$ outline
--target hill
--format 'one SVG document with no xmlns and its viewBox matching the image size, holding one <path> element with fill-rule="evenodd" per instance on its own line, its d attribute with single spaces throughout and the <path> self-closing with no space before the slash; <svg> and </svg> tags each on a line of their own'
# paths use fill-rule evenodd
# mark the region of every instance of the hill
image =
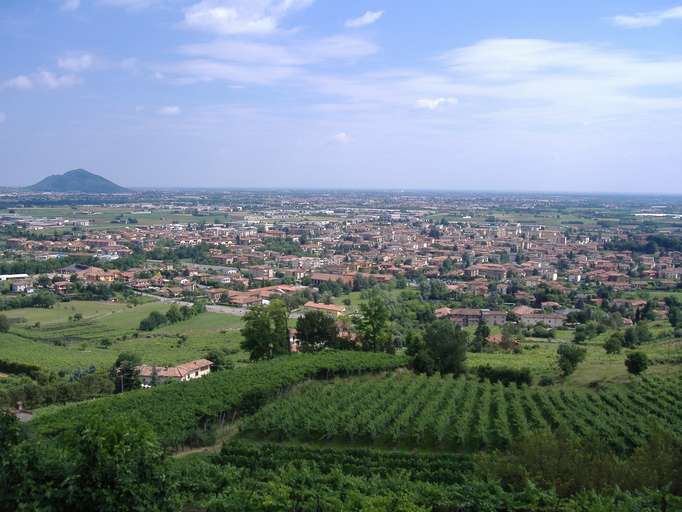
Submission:
<svg viewBox="0 0 682 512">
<path fill-rule="evenodd" d="M 83 169 L 75 169 L 67 172 L 61 175 L 52 175 L 45 178 L 39 182 L 26 188 L 29 190 L 37 192 L 68 192 L 91 193 L 121 193 L 128 192 L 128 190 L 98 175 L 92 173 Z"/>
</svg>

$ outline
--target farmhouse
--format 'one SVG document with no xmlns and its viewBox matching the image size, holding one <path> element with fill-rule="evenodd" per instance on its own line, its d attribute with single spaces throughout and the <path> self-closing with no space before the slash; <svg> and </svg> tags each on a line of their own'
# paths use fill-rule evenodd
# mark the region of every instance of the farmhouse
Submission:
<svg viewBox="0 0 682 512">
<path fill-rule="evenodd" d="M 305 309 L 322 311 L 333 315 L 338 317 L 345 313 L 346 310 L 345 307 L 332 304 L 327 304 L 317 303 L 310 301 L 304 304 Z"/>
<path fill-rule="evenodd" d="M 138 367 L 139 375 L 143 387 L 150 387 L 156 383 L 160 384 L 171 381 L 186 381 L 200 378 L 210 373 L 210 369 L 213 364 L 210 360 L 203 359 L 191 361 L 174 367 L 160 367 L 144 365 Z"/>
</svg>

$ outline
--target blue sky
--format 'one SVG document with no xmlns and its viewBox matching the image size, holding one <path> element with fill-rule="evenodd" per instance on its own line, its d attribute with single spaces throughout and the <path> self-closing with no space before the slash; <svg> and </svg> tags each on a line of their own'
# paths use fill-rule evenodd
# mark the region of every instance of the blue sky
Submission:
<svg viewBox="0 0 682 512">
<path fill-rule="evenodd" d="M 650 0 L 475 0 L 372 0 L 1 0 L 0 9 L 0 185 L 26 185 L 47 175 L 82 166 L 128 186 L 411 188 L 476 190 L 632 192 L 682 192 L 682 2 Z"/>
</svg>

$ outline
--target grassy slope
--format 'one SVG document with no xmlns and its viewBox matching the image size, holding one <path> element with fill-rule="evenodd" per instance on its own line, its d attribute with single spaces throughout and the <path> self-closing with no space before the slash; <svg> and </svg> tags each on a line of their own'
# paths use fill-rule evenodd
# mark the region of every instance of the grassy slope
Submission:
<svg viewBox="0 0 682 512">
<path fill-rule="evenodd" d="M 178 363 L 203 356 L 212 348 L 239 348 L 241 318 L 217 313 L 205 313 L 184 322 L 158 329 L 150 333 L 140 333 L 138 338 L 133 337 L 141 320 L 152 311 L 165 311 L 169 306 L 156 303 L 145 304 L 131 308 L 124 304 L 96 302 L 73 302 L 60 304 L 49 310 L 35 309 L 24 309 L 8 312 L 8 317 L 16 319 L 22 318 L 27 321 L 12 326 L 10 333 L 0 335 L 0 359 L 35 365 L 48 370 L 70 369 L 87 366 L 109 367 L 120 352 L 129 351 L 139 355 L 144 362 L 160 365 Z M 78 311 L 83 315 L 83 320 L 76 322 L 67 319 Z M 113 344 L 107 348 L 102 348 L 101 342 L 105 338 Z M 183 343 L 179 337 L 183 333 L 188 339 Z M 66 341 L 63 346 L 55 345 L 55 341 Z M 39 320 L 40 328 L 32 327 Z"/>
</svg>

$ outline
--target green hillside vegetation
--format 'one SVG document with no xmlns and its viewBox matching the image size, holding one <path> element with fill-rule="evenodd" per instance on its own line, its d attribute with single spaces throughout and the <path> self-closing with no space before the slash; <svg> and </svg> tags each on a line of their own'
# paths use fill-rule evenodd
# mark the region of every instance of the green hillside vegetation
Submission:
<svg viewBox="0 0 682 512">
<path fill-rule="evenodd" d="M 518 386 L 448 377 L 429 377 L 406 374 L 380 379 L 357 379 L 328 383 L 311 383 L 289 398 L 271 403 L 244 424 L 244 432 L 277 441 L 292 440 L 320 442 L 327 441 L 394 446 L 409 448 L 417 447 L 447 450 L 469 451 L 510 446 L 514 440 L 539 432 L 553 430 L 563 427 L 583 437 L 598 436 L 619 453 L 625 453 L 645 442 L 652 421 L 658 421 L 678 434 L 682 434 L 682 410 L 674 406 L 682 400 L 682 381 L 678 376 L 668 379 L 647 377 L 634 384 L 623 386 L 609 386 L 597 391 Z"/>
<path fill-rule="evenodd" d="M 144 364 L 171 365 L 202 357 L 211 349 L 234 349 L 234 359 L 241 357 L 235 353 L 239 350 L 241 318 L 234 316 L 216 313 L 203 313 L 188 320 L 161 327 L 151 332 L 140 332 L 138 328 L 141 320 L 153 311 L 166 312 L 170 306 L 153 302 L 135 306 L 119 303 L 75 302 L 59 303 L 50 309 L 27 308 L 8 311 L 6 315 L 12 323 L 9 333 L 0 333 L 0 360 L 36 366 L 46 371 L 72 370 L 76 368 L 94 366 L 100 369 L 109 369 L 120 352 L 129 352 L 139 356 Z M 83 317 L 79 320 L 73 320 L 79 314 Z"/>
<path fill-rule="evenodd" d="M 286 356 L 218 373 L 190 383 L 166 385 L 82 403 L 49 408 L 22 429 L 3 418 L 0 427 L 8 455 L 0 467 L 0 477 L 11 486 L 11 493 L 2 496 L 10 510 L 20 503 L 29 509 L 44 509 L 48 504 L 60 510 L 95 507 L 104 500 L 128 500 L 140 510 L 259 511 L 291 510 L 329 512 L 341 510 L 386 512 L 473 511 L 644 511 L 677 510 L 682 504 L 681 443 L 679 436 L 682 418 L 676 405 L 681 400 L 679 378 L 640 378 L 599 391 L 493 385 L 459 379 L 415 376 L 396 369 L 408 362 L 401 356 L 353 352 L 328 352 Z M 282 438 L 276 444 L 230 438 L 216 451 L 168 459 L 168 452 L 181 446 L 211 444 L 215 428 L 235 421 L 243 423 L 245 431 L 260 438 Z M 358 444 L 371 443 L 375 448 L 339 446 L 350 427 Z M 114 467 L 129 477 L 110 480 L 110 471 Z M 659 423 L 647 421 L 651 415 L 661 415 Z M 307 379 L 338 379 L 328 384 Z M 401 450 L 376 448 L 382 446 L 400 446 Z M 66 479 L 75 485 L 58 485 Z"/>
</svg>

